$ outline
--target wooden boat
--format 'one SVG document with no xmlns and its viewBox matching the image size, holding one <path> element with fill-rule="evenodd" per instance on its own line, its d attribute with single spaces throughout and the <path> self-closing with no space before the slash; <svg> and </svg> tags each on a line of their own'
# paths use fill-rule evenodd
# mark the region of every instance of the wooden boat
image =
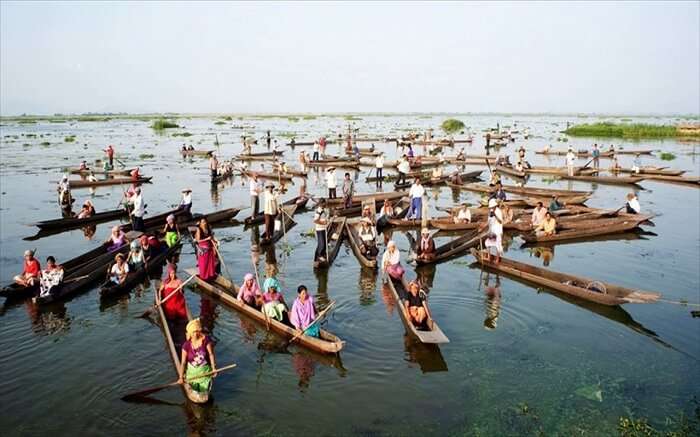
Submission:
<svg viewBox="0 0 700 437">
<path fill-rule="evenodd" d="M 181 150 L 181 154 L 183 157 L 190 156 L 211 156 L 214 152 L 214 150 Z"/>
<path fill-rule="evenodd" d="M 185 373 L 182 368 L 181 363 L 181 348 L 185 341 L 185 331 L 187 320 L 169 322 L 161 305 L 157 305 L 160 301 L 159 292 L 154 293 L 156 306 L 161 328 L 163 332 L 167 349 L 176 372 L 178 376 Z M 206 392 L 199 392 L 194 390 L 189 384 L 185 383 L 180 386 L 184 394 L 189 401 L 198 404 L 203 404 L 209 401 L 211 389 L 211 383 Z M 189 308 L 185 299 L 185 305 L 188 321 L 192 318 Z M 173 333 L 171 330 L 171 323 L 176 331 L 177 337 L 173 337 Z M 177 338 L 177 344 L 174 342 Z"/>
<path fill-rule="evenodd" d="M 568 169 L 559 167 L 533 166 L 529 168 L 524 168 L 524 172 L 528 174 L 536 174 L 559 175 L 564 175 L 568 174 Z M 579 166 L 574 168 L 575 174 L 592 174 L 598 172 L 593 168 L 586 168 Z"/>
<path fill-rule="evenodd" d="M 700 188 L 700 177 L 696 176 L 677 176 L 655 175 L 646 175 L 645 178 L 646 179 L 686 186 Z"/>
<path fill-rule="evenodd" d="M 333 219 L 330 224 L 327 230 L 327 252 L 328 258 L 323 261 L 314 258 L 313 265 L 314 268 L 327 268 L 331 266 L 337 255 L 342 245 L 345 229 L 346 217 L 340 217 L 342 218 Z M 337 238 L 332 238 L 337 235 Z"/>
<path fill-rule="evenodd" d="M 89 176 L 91 173 L 96 175 L 117 176 L 115 175 L 124 176 L 129 176 L 134 169 L 133 168 L 127 169 L 120 169 L 104 170 L 99 168 L 83 170 L 73 167 L 66 170 L 71 174 L 75 174 L 83 176 Z"/>
<path fill-rule="evenodd" d="M 601 149 L 600 156 L 602 158 L 611 158 L 613 154 L 618 155 L 634 155 L 638 154 L 643 155 L 649 155 L 653 153 L 653 149 L 643 149 L 641 150 L 615 150 L 614 153 L 611 151 L 602 151 Z M 566 150 L 543 150 L 539 151 L 535 151 L 536 154 L 549 155 L 563 156 L 567 155 L 568 151 Z M 587 150 L 575 150 L 574 153 L 579 157 L 592 157 L 592 152 Z"/>
<path fill-rule="evenodd" d="M 227 172 L 217 175 L 217 176 L 210 179 L 211 183 L 211 184 L 215 184 L 221 182 L 234 176 L 234 171 L 229 171 L 231 172 Z"/>
<path fill-rule="evenodd" d="M 161 228 L 165 225 L 167 217 L 171 214 L 175 216 L 175 220 L 179 223 L 191 219 L 191 215 L 189 211 L 182 209 L 177 209 L 177 208 L 144 219 L 144 227 L 147 233 L 152 230 Z M 125 232 L 132 230 L 132 223 L 127 223 L 120 226 L 121 230 Z"/>
<path fill-rule="evenodd" d="M 293 147 L 291 148 L 298 146 L 313 146 L 314 142 L 315 141 L 298 142 L 292 141 L 288 143 L 285 144 L 288 146 Z"/>
<path fill-rule="evenodd" d="M 536 267 L 501 257 L 500 263 L 488 262 L 481 259 L 481 255 L 476 249 L 472 249 L 471 253 L 481 265 L 513 277 L 521 279 L 589 301 L 611 306 L 629 303 L 648 303 L 657 301 L 660 297 L 659 293 L 627 288 L 605 282 L 553 271 L 548 269 Z"/>
<path fill-rule="evenodd" d="M 354 194 L 351 200 L 353 204 L 360 203 L 365 200 L 373 198 L 376 200 L 382 200 L 382 201 L 387 199 L 392 200 L 397 199 L 404 196 L 404 193 L 390 192 L 383 193 L 372 193 Z M 321 199 L 325 199 L 327 205 L 330 206 L 342 205 L 344 202 L 343 198 L 338 197 L 333 199 L 325 198 L 314 199 L 320 201 Z"/>
<path fill-rule="evenodd" d="M 633 229 L 639 226 L 641 222 L 648 220 L 652 217 L 639 215 L 633 219 L 631 216 L 623 217 L 613 223 L 606 226 L 594 226 L 587 228 L 567 229 L 548 236 L 539 236 L 534 233 L 523 234 L 522 237 L 527 243 L 538 242 L 546 242 L 557 241 L 587 237 L 625 232 Z"/>
<path fill-rule="evenodd" d="M 553 194 L 563 198 L 568 197 L 586 195 L 592 195 L 592 192 L 588 191 L 565 190 L 542 188 L 520 187 L 508 185 L 503 185 L 503 190 L 507 192 L 524 196 L 541 197 L 551 197 Z M 456 187 L 471 191 L 483 193 L 490 193 L 494 191 L 494 188 L 484 184 L 474 183 L 469 184 L 464 184 Z"/>
<path fill-rule="evenodd" d="M 414 260 L 418 266 L 427 265 L 439 263 L 453 258 L 466 252 L 471 248 L 479 245 L 479 242 L 483 240 L 488 235 L 488 231 L 484 231 L 480 232 L 478 231 L 471 232 L 452 240 L 445 244 L 436 247 L 436 255 L 434 259 L 428 261 L 417 258 Z M 413 250 L 416 250 L 415 245 Z"/>
<path fill-rule="evenodd" d="M 276 243 L 279 239 L 283 237 L 285 233 L 289 231 L 296 223 L 292 218 L 297 208 L 296 204 L 291 205 L 282 206 L 278 218 L 281 214 L 281 219 L 282 225 L 279 230 L 275 231 L 271 237 L 261 237 L 260 242 L 260 246 L 265 246 L 270 245 Z"/>
<path fill-rule="evenodd" d="M 321 159 L 323 160 L 309 161 L 306 165 L 313 166 L 331 166 L 345 168 L 357 168 L 360 164 L 359 160 L 351 159 Z"/>
<path fill-rule="evenodd" d="M 286 339 L 292 339 L 298 334 L 298 330 L 274 319 L 269 319 L 259 310 L 237 300 L 238 287 L 229 281 L 220 274 L 213 283 L 206 282 L 195 276 L 198 289 L 215 298 L 225 305 L 252 319 L 262 327 L 281 336 Z M 302 334 L 294 341 L 298 345 L 323 354 L 337 354 L 343 349 L 345 342 L 326 330 L 321 329 L 319 338 Z M 192 275 L 198 275 L 196 269 L 188 269 L 187 274 Z"/>
<path fill-rule="evenodd" d="M 168 248 L 152 258 L 147 265 L 143 264 L 138 268 L 128 273 L 125 281 L 121 284 L 116 284 L 110 281 L 105 282 L 100 288 L 100 297 L 105 298 L 114 297 L 128 292 L 139 284 L 142 284 L 148 274 L 158 270 L 164 263 L 168 259 L 177 253 L 182 247 L 182 243 L 180 243 Z M 165 241 L 161 241 L 161 244 L 165 245 Z"/>
<path fill-rule="evenodd" d="M 114 185 L 133 184 L 137 184 L 150 183 L 152 177 L 139 177 L 138 179 L 128 178 L 115 178 L 103 180 L 93 181 L 74 180 L 70 181 L 71 189 L 75 189 L 84 188 L 104 186 Z"/>
<path fill-rule="evenodd" d="M 362 266 L 373 269 L 377 267 L 377 261 L 376 256 L 371 258 L 366 257 L 361 251 L 362 241 L 356 226 L 359 222 L 355 221 L 353 222 L 347 221 L 345 225 L 345 235 L 347 236 L 347 240 L 353 252 Z"/>
<path fill-rule="evenodd" d="M 70 275 L 64 275 L 63 283 L 55 287 L 49 295 L 43 296 L 36 296 L 31 299 L 36 305 L 42 305 L 65 299 L 77 293 L 89 285 L 94 283 L 106 277 L 107 272 L 107 268 L 114 260 L 115 255 L 118 253 L 127 254 L 130 245 L 126 244 L 119 249 L 113 252 L 106 252 L 106 248 L 102 246 L 102 254 L 89 261 L 72 271 Z"/>
<path fill-rule="evenodd" d="M 287 167 L 286 171 L 282 172 L 282 175 L 284 175 L 292 177 L 294 176 L 306 178 L 308 175 L 308 173 L 288 166 Z M 274 162 L 273 167 L 274 171 L 279 171 L 280 169 L 280 165 Z"/>
<path fill-rule="evenodd" d="M 641 167 L 638 173 L 630 168 L 617 168 L 611 171 L 615 173 L 619 172 L 637 175 L 643 175 L 646 179 L 649 176 L 681 176 L 686 172 L 683 170 L 670 170 L 662 168 L 654 167 Z"/>
<path fill-rule="evenodd" d="M 564 205 L 579 205 L 583 204 L 590 199 L 591 195 L 587 194 L 582 195 L 572 196 L 560 196 L 559 199 Z M 540 197 L 532 196 L 521 199 L 527 206 L 535 207 L 539 201 L 544 205 L 548 205 L 551 200 L 551 197 Z"/>
<path fill-rule="evenodd" d="M 306 209 L 306 206 L 309 200 L 309 197 L 303 196 L 298 196 L 281 203 L 281 207 L 293 205 L 297 207 L 295 212 L 299 212 Z M 264 222 L 264 212 L 260 212 L 256 215 L 247 217 L 244 221 L 245 225 L 247 226 L 256 224 L 260 224 Z"/>
<path fill-rule="evenodd" d="M 247 170 L 243 174 L 248 177 L 252 177 L 252 173 L 256 174 L 259 179 L 264 179 L 276 181 L 281 180 L 288 182 L 293 180 L 293 176 L 280 173 L 272 173 L 259 171 Z"/>
<path fill-rule="evenodd" d="M 275 155 L 267 156 L 254 156 L 242 155 L 238 155 L 234 158 L 239 161 L 257 161 L 274 162 L 278 162 L 280 161 L 280 157 Z"/>
<path fill-rule="evenodd" d="M 611 176 L 589 175 L 580 175 L 574 176 L 564 175 L 560 175 L 561 180 L 562 179 L 580 181 L 592 182 L 604 184 L 621 185 L 628 185 L 630 184 L 635 185 L 644 180 L 644 177 L 628 176 Z"/>
<path fill-rule="evenodd" d="M 527 175 L 527 173 L 523 171 L 519 171 L 514 168 L 515 167 L 511 167 L 500 165 L 495 165 L 493 171 L 515 177 L 520 178 L 525 178 Z"/>
<path fill-rule="evenodd" d="M 273 151 L 260 152 L 250 153 L 244 153 L 237 155 L 238 159 L 242 158 L 251 157 L 256 157 L 277 156 L 282 156 L 284 153 L 284 151 L 277 151 L 273 150 Z"/>
<path fill-rule="evenodd" d="M 396 308 L 408 334 L 417 340 L 422 343 L 428 343 L 435 344 L 448 343 L 449 339 L 445 336 L 436 322 L 429 315 L 426 322 L 426 327 L 417 328 L 410 320 L 408 313 L 403 303 L 403 299 L 399 296 L 404 296 L 408 291 L 408 284 L 403 276 L 400 281 L 392 278 L 386 273 L 384 279 L 389 288 L 396 303 Z M 429 308 L 426 297 L 425 305 Z"/>
<path fill-rule="evenodd" d="M 123 217 L 128 216 L 128 211 L 124 209 L 117 209 L 98 213 L 97 213 L 92 216 L 80 219 L 76 217 L 47 220 L 35 223 L 34 226 L 36 226 L 43 230 L 55 230 L 59 229 L 64 230 L 74 229 L 91 224 L 99 223 L 118 219 Z"/>
<path fill-rule="evenodd" d="M 444 184 L 453 179 L 455 175 L 451 174 L 444 175 L 438 178 L 432 178 L 432 176 L 429 172 L 427 177 L 421 176 L 421 181 L 422 185 L 427 186 L 432 186 Z M 483 171 L 481 170 L 474 171 L 466 172 L 460 174 L 459 176 L 461 181 L 468 180 L 479 180 L 479 177 Z M 404 189 L 409 187 L 414 183 L 408 177 L 406 182 L 401 184 L 396 183 L 394 186 L 395 189 Z"/>
<path fill-rule="evenodd" d="M 407 197 L 403 197 L 395 201 L 392 205 L 395 213 L 394 217 L 388 217 L 384 215 L 379 216 L 377 220 L 376 227 L 378 232 L 380 232 L 385 228 L 390 225 L 390 220 L 400 220 L 404 218 L 407 214 L 409 210 L 410 205 L 410 201 Z M 383 205 L 383 201 L 378 209 L 380 210 Z"/>
</svg>

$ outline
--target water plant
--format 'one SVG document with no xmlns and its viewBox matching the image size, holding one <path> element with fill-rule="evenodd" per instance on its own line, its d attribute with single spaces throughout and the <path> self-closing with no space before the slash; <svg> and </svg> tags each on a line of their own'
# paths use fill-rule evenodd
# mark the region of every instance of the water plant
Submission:
<svg viewBox="0 0 700 437">
<path fill-rule="evenodd" d="M 213 124 L 218 125 L 222 125 L 226 124 L 225 121 L 224 121 L 218 120 L 220 121 L 217 121 Z"/>
<path fill-rule="evenodd" d="M 671 125 L 658 125 L 642 123 L 635 123 L 631 124 L 625 123 L 600 122 L 596 123 L 575 125 L 570 127 L 564 131 L 567 135 L 576 136 L 610 137 L 629 138 L 663 138 L 683 136 L 700 136 L 700 133 L 691 131 L 688 132 L 679 130 L 677 126 Z"/>
<path fill-rule="evenodd" d="M 456 119 L 446 119 L 441 125 L 441 129 L 447 134 L 452 134 L 462 130 L 465 128 L 465 124 L 461 121 Z"/>
<path fill-rule="evenodd" d="M 344 117 L 345 120 L 350 121 L 361 121 L 362 119 L 363 118 L 356 116 L 352 115 L 348 115 Z"/>
<path fill-rule="evenodd" d="M 64 142 L 71 143 L 69 142 L 74 142 L 75 140 L 75 136 L 68 136 L 64 138 Z"/>
<path fill-rule="evenodd" d="M 673 153 L 667 152 L 662 152 L 660 155 L 660 159 L 666 161 L 670 161 L 675 159 L 676 157 Z"/>
<path fill-rule="evenodd" d="M 173 122 L 162 118 L 160 119 L 155 120 L 151 126 L 152 129 L 157 130 L 162 130 L 172 128 L 179 128 L 180 126 Z"/>
<path fill-rule="evenodd" d="M 173 133 L 172 136 L 175 137 L 188 137 L 192 136 L 192 134 L 188 132 L 184 132 L 180 133 Z"/>
<path fill-rule="evenodd" d="M 153 154 L 140 154 L 139 157 L 141 159 L 151 159 L 155 157 L 155 155 Z"/>
<path fill-rule="evenodd" d="M 291 122 L 298 122 L 299 120 L 299 118 L 294 116 L 291 116 L 287 117 L 287 120 Z"/>
</svg>

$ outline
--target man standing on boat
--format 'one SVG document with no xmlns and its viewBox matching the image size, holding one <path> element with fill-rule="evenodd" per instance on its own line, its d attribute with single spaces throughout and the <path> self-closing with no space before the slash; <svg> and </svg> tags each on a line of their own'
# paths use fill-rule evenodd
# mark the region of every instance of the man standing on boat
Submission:
<svg viewBox="0 0 700 437">
<path fill-rule="evenodd" d="M 346 171 L 344 178 L 342 189 L 344 204 L 344 208 L 350 208 L 352 205 L 352 197 L 354 193 L 354 182 L 350 178 L 350 174 Z"/>
<path fill-rule="evenodd" d="M 574 176 L 574 163 L 575 165 L 576 156 L 573 151 L 573 147 L 569 147 L 568 150 L 566 157 L 566 161 L 567 171 L 568 176 Z"/>
<path fill-rule="evenodd" d="M 410 170 L 410 164 L 408 160 L 406 155 L 402 155 L 402 156 L 399 160 L 398 166 L 399 176 L 398 181 L 395 183 L 398 185 L 406 183 L 406 178 Z"/>
<path fill-rule="evenodd" d="M 251 207 L 252 209 L 251 218 L 253 218 L 258 214 L 259 210 L 259 195 L 262 190 L 258 181 L 258 177 L 256 173 L 253 173 L 249 181 L 249 186 L 250 184 L 249 190 L 251 201 Z"/>
<path fill-rule="evenodd" d="M 313 161 L 318 161 L 319 159 L 320 145 L 318 141 L 315 141 L 313 145 L 313 150 L 312 148 L 313 153 L 312 158 Z"/>
<path fill-rule="evenodd" d="M 264 203 L 263 207 L 265 228 L 264 239 L 271 239 L 274 233 L 274 221 L 278 213 L 277 196 L 274 192 L 274 184 L 268 183 L 266 186 L 266 190 L 264 194 Z"/>
<path fill-rule="evenodd" d="M 414 184 L 410 187 L 409 196 L 411 200 L 410 208 L 407 217 L 408 219 L 421 220 L 422 216 L 422 199 L 425 194 L 425 190 L 421 183 L 420 177 L 416 177 Z"/>
<path fill-rule="evenodd" d="M 380 185 L 383 181 L 384 156 L 383 152 L 380 152 L 375 159 L 376 176 L 377 180 L 377 184 Z"/>
<path fill-rule="evenodd" d="M 317 242 L 317 246 L 315 252 L 315 261 L 325 261 L 327 257 L 327 236 L 328 216 L 329 214 L 326 208 L 326 203 L 325 199 L 321 199 L 315 212 L 313 220 L 315 227 Z"/>
<path fill-rule="evenodd" d="M 192 204 L 192 191 L 190 188 L 186 188 L 181 191 L 182 195 L 182 199 L 180 204 L 178 207 L 179 210 L 184 210 L 188 212 L 192 211 L 191 210 Z"/>
<path fill-rule="evenodd" d="M 481 231 L 488 226 L 489 230 L 489 234 L 485 242 L 486 250 L 486 262 L 491 262 L 491 248 L 495 248 L 496 252 L 496 264 L 500 263 L 500 260 L 503 253 L 502 241 L 503 231 L 503 214 L 499 207 L 496 199 L 490 199 L 488 204 L 489 212 L 488 222 L 482 225 L 479 230 Z"/>
<path fill-rule="evenodd" d="M 600 150 L 596 142 L 593 146 L 592 152 L 593 164 L 594 168 L 598 169 L 599 168 Z"/>
<path fill-rule="evenodd" d="M 143 217 L 145 213 L 145 206 L 142 194 L 141 193 L 141 187 L 136 187 L 134 195 L 131 197 L 130 202 L 133 206 L 132 214 L 133 224 L 133 230 L 138 231 L 145 232 Z"/>
<path fill-rule="evenodd" d="M 334 199 L 338 196 L 336 195 L 337 181 L 335 171 L 335 167 L 329 167 L 326 174 L 326 182 L 328 189 L 328 199 Z"/>
<path fill-rule="evenodd" d="M 209 168 L 210 170 L 211 178 L 214 179 L 218 176 L 218 168 L 219 164 L 215 154 L 212 153 L 209 162 Z"/>
</svg>

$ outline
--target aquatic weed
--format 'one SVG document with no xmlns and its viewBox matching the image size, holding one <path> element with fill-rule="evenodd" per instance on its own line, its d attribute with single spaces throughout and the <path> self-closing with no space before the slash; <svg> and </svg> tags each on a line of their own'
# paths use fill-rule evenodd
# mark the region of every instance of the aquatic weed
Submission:
<svg viewBox="0 0 700 437">
<path fill-rule="evenodd" d="M 179 128 L 180 126 L 173 122 L 162 118 L 161 119 L 155 120 L 151 126 L 152 129 L 156 130 L 160 130 L 172 128 Z"/>
<path fill-rule="evenodd" d="M 447 134 L 452 134 L 462 130 L 465 128 L 465 124 L 461 121 L 456 119 L 446 119 L 441 125 L 441 129 Z"/>
</svg>

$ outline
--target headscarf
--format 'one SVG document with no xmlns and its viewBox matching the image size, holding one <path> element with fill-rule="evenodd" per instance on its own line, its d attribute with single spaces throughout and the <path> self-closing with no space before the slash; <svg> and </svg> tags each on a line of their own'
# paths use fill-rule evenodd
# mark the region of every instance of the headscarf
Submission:
<svg viewBox="0 0 700 437">
<path fill-rule="evenodd" d="M 141 248 L 140 244 L 138 240 L 134 240 L 130 243 L 130 247 L 132 250 L 139 249 Z"/>
<path fill-rule="evenodd" d="M 268 277 L 264 282 L 264 287 L 263 285 L 264 292 L 268 292 L 269 288 L 273 287 L 275 288 L 277 292 L 281 292 L 281 285 L 279 281 L 275 278 L 273 277 Z"/>
<path fill-rule="evenodd" d="M 202 329 L 201 323 L 199 319 L 200 318 L 198 318 L 190 320 L 186 326 L 186 339 L 189 340 L 192 338 L 193 334 L 197 331 L 201 331 Z"/>
<path fill-rule="evenodd" d="M 146 235 L 142 235 L 140 238 L 141 245 L 143 246 L 148 245 L 148 236 Z"/>
<path fill-rule="evenodd" d="M 169 223 L 173 223 L 175 219 L 175 216 L 173 214 L 169 214 L 166 219 L 167 222 Z"/>
<path fill-rule="evenodd" d="M 253 274 L 247 273 L 244 277 L 243 284 L 239 287 L 239 291 L 238 296 L 240 298 L 254 296 L 261 293 L 258 282 L 254 280 Z M 247 286 L 247 280 L 253 280 L 253 283 L 251 287 Z"/>
</svg>

